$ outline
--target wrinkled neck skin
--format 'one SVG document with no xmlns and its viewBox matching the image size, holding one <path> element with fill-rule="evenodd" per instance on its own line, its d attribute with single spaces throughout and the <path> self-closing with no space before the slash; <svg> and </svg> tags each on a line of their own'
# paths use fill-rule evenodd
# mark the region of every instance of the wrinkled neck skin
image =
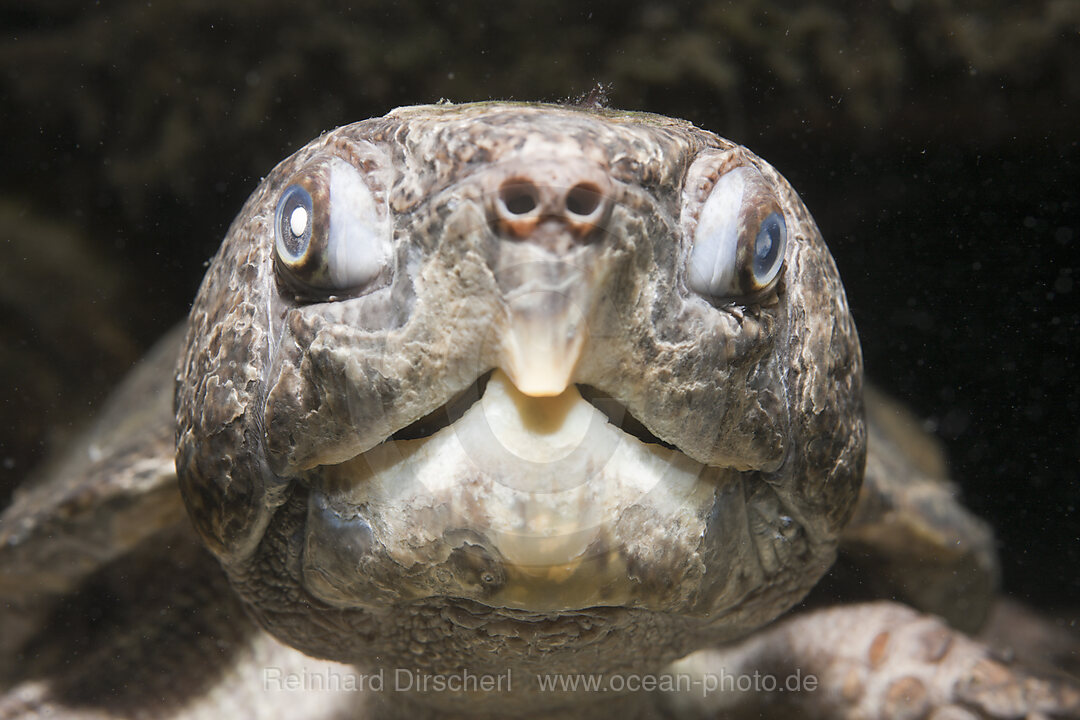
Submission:
<svg viewBox="0 0 1080 720">
<path fill-rule="evenodd" d="M 412 665 L 372 665 L 354 668 L 355 672 L 378 678 L 375 691 L 369 685 L 364 707 L 372 708 L 370 717 L 389 718 L 608 718 L 616 716 L 631 718 L 661 718 L 662 708 L 675 699 L 642 689 L 640 684 L 654 677 L 658 683 L 675 674 L 666 675 L 666 665 L 645 651 L 643 658 L 621 660 L 606 666 L 600 661 L 589 662 L 587 648 L 581 659 L 569 661 L 541 656 L 534 658 L 483 656 L 478 652 L 473 654 L 469 662 L 456 665 L 451 672 L 434 672 L 424 657 L 415 657 Z M 522 629 L 518 640 L 541 648 L 550 638 L 549 633 Z M 633 617 L 627 617 L 625 626 L 611 631 L 634 635 Z M 583 689 L 590 683 L 596 683 L 594 691 Z M 657 638 L 658 642 L 679 638 Z"/>
<path fill-rule="evenodd" d="M 694 650 L 746 636 L 797 603 L 827 570 L 857 495 L 865 450 L 859 345 L 836 269 L 808 211 L 784 179 L 751 152 L 689 124 L 657 116 L 547 106 L 496 104 L 407 108 L 327 133 L 281 163 L 255 191 L 231 228 L 197 296 L 177 385 L 177 470 L 191 520 L 257 621 L 274 636 L 310 655 L 339 661 L 381 677 L 382 690 L 367 694 L 378 716 L 647 717 L 654 707 L 652 694 L 621 690 Z M 310 217 L 331 255 L 352 240 L 360 244 L 359 260 L 322 270 L 302 289 L 281 250 L 281 233 L 301 233 Z M 609 690 L 545 691 L 540 682 L 582 682 L 585 674 Z M 299 186 L 312 209 L 282 221 L 282 205 Z M 363 278 L 362 285 L 327 292 L 318 284 L 337 277 Z M 777 273 L 751 292 L 746 283 L 770 268 Z"/>
</svg>

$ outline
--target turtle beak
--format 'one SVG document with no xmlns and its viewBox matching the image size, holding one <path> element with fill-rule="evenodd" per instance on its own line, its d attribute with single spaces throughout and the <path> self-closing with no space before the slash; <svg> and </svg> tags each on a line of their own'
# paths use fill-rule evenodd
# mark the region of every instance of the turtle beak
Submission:
<svg viewBox="0 0 1080 720">
<path fill-rule="evenodd" d="M 584 310 L 574 295 L 552 290 L 538 290 L 511 301 L 509 310 L 510 320 L 503 348 L 502 366 L 516 388 L 523 394 L 536 397 L 556 396 L 562 394 L 571 382 L 587 338 L 586 320 Z"/>
<path fill-rule="evenodd" d="M 597 284 L 594 272 L 587 267 L 549 258 L 537 260 L 535 254 L 530 262 L 519 263 L 502 275 L 506 312 L 506 323 L 503 327 L 499 364 L 516 388 L 525 395 L 536 397 L 559 396 L 570 386 L 588 340 L 588 322 Z"/>
</svg>

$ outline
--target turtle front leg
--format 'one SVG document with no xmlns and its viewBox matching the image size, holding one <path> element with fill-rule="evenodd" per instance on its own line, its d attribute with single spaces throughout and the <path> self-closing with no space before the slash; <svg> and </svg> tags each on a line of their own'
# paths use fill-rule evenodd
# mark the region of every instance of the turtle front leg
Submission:
<svg viewBox="0 0 1080 720">
<path fill-rule="evenodd" d="M 947 626 L 939 619 L 892 602 L 876 602 L 808 612 L 778 624 L 737 645 L 695 653 L 673 665 L 672 673 L 688 673 L 692 691 L 672 696 L 672 714 L 678 717 L 738 718 L 743 717 L 800 717 L 823 718 L 969 720 L 979 718 L 1080 718 L 1080 685 L 1067 676 L 1039 677 L 998 656 L 991 648 Z"/>
</svg>

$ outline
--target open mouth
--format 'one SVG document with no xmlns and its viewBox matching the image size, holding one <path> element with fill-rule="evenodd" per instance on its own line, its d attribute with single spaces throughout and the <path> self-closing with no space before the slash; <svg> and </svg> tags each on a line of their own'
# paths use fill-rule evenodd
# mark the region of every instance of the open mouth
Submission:
<svg viewBox="0 0 1080 720">
<path fill-rule="evenodd" d="M 645 444 L 658 445 L 670 450 L 679 450 L 676 446 L 662 440 L 653 434 L 642 422 L 632 415 L 625 405 L 613 397 L 595 388 L 585 385 L 579 385 L 578 389 L 584 400 L 595 407 L 606 416 L 611 424 Z"/>
<path fill-rule="evenodd" d="M 417 440 L 429 437 L 458 421 L 483 395 L 493 371 L 488 371 L 476 379 L 472 384 L 445 403 L 426 415 L 394 433 L 388 440 L 392 441 Z"/>
<path fill-rule="evenodd" d="M 494 371 L 488 371 L 477 378 L 474 383 L 445 403 L 426 415 L 394 433 L 389 441 L 418 440 L 432 436 L 441 430 L 454 424 L 481 398 Z M 583 399 L 602 413 L 612 425 L 643 443 L 662 447 L 671 450 L 679 450 L 676 446 L 661 439 L 648 430 L 645 424 L 631 414 L 625 405 L 609 394 L 589 385 L 576 385 L 577 389 Z"/>
</svg>

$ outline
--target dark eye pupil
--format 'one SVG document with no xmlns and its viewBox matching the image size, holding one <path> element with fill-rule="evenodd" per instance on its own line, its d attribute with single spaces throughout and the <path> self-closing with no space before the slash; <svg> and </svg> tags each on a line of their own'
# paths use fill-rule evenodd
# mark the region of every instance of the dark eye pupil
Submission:
<svg viewBox="0 0 1080 720">
<path fill-rule="evenodd" d="M 283 249 L 292 259 L 298 259 L 304 255 L 310 241 L 312 220 L 312 201 L 309 193 L 300 185 L 293 185 L 286 189 L 279 203 L 277 214 L 277 232 Z"/>
<path fill-rule="evenodd" d="M 779 251 L 782 246 L 782 236 L 783 228 L 778 213 L 771 213 L 763 222 L 755 241 L 754 254 L 754 273 L 759 277 L 766 275 L 774 265 Z"/>
</svg>

